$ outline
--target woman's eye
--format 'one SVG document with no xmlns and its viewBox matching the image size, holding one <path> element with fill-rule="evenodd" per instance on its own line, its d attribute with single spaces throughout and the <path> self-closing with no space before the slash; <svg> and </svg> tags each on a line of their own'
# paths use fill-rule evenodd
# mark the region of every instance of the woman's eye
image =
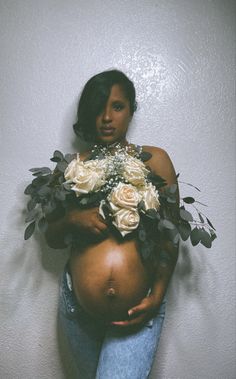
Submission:
<svg viewBox="0 0 236 379">
<path fill-rule="evenodd" d="M 114 103 L 113 105 L 113 109 L 117 111 L 121 111 L 124 107 L 123 104 L 119 103 Z"/>
</svg>

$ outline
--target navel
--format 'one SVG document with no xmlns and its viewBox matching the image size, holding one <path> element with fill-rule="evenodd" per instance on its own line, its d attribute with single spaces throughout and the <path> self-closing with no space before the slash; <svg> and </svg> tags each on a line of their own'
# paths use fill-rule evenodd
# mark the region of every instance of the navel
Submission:
<svg viewBox="0 0 236 379">
<path fill-rule="evenodd" d="M 106 297 L 107 296 L 111 298 L 114 298 L 117 294 L 117 292 L 115 288 L 115 282 L 112 276 L 108 279 L 106 293 Z"/>
<path fill-rule="evenodd" d="M 114 288 L 110 287 L 110 289 L 109 287 L 106 293 L 107 296 L 113 298 L 111 297 L 115 297 L 116 296 L 116 292 Z"/>
</svg>

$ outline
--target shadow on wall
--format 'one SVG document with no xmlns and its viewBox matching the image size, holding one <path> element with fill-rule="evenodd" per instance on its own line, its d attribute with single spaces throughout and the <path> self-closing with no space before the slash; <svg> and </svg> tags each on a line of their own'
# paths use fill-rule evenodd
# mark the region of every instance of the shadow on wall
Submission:
<svg viewBox="0 0 236 379">
<path fill-rule="evenodd" d="M 166 367 L 174 364 L 167 359 L 169 359 L 168 352 L 175 350 L 176 355 L 175 359 L 181 362 L 184 356 L 186 362 L 192 359 L 194 346 L 186 345 L 186 338 L 181 338 L 188 333 L 188 328 L 192 331 L 193 327 L 199 334 L 199 338 L 208 334 L 212 331 L 211 335 L 216 337 L 216 341 L 210 341 L 213 346 L 218 343 L 216 334 L 217 326 L 217 313 L 204 290 L 206 285 L 205 281 L 207 277 L 207 283 L 213 283 L 216 287 L 220 285 L 217 282 L 218 274 L 213 268 L 207 258 L 206 254 L 209 254 L 209 250 L 204 248 L 200 245 L 194 248 L 187 245 L 187 243 L 182 243 L 180 247 L 179 258 L 174 275 L 168 290 L 166 320 L 165 318 L 164 326 L 157 353 L 152 370 L 154 374 L 150 376 L 150 379 L 164 378 L 166 373 Z M 172 338 L 165 339 L 165 329 L 168 329 L 168 334 Z M 183 323 L 189 320 L 188 325 Z M 183 330 L 183 335 L 179 330 Z M 204 347 L 204 340 L 202 342 Z"/>
</svg>

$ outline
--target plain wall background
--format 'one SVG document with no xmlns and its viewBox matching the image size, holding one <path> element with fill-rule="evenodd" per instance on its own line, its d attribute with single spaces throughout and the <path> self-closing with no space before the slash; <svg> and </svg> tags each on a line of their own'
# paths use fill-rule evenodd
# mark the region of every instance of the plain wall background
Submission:
<svg viewBox="0 0 236 379">
<path fill-rule="evenodd" d="M 182 245 L 179 261 L 169 290 L 166 320 L 151 378 L 164 379 L 232 379 L 236 377 L 235 364 L 235 72 L 235 1 L 207 0 L 163 0 L 134 1 L 95 0 L 85 1 L 68 0 L 14 1 L 0 0 L 0 64 L 1 111 L 0 134 L 1 173 L 0 186 L 0 237 L 1 241 L 0 308 L 1 317 L 0 324 L 0 377 L 6 379 L 28 379 L 73 378 L 72 368 L 64 369 L 62 354 L 70 367 L 70 360 L 58 343 L 57 314 L 58 279 L 67 258 L 67 252 L 49 249 L 40 236 L 25 242 L 23 238 L 25 197 L 22 192 L 31 179 L 28 168 L 47 165 L 55 148 L 67 152 L 77 151 L 72 126 L 75 119 L 78 96 L 85 82 L 95 73 L 115 67 L 127 73 L 135 82 L 139 106 L 130 131 L 130 141 L 159 146 L 168 151 L 181 178 L 203 189 L 200 194 L 182 186 L 182 193 L 192 194 L 209 206 L 205 211 L 217 229 L 218 237 L 210 251 L 200 245 L 194 248 L 187 244 Z"/>
</svg>

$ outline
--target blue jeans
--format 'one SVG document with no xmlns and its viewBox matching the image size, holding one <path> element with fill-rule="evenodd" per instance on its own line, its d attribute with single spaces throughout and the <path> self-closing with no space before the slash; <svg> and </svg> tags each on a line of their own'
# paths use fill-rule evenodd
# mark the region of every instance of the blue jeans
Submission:
<svg viewBox="0 0 236 379">
<path fill-rule="evenodd" d="M 157 312 L 156 316 L 136 331 L 129 332 L 122 330 L 117 326 L 110 325 L 108 326 L 99 321 L 95 321 L 81 306 L 78 302 L 73 291 L 71 279 L 69 274 L 65 268 L 62 278 L 60 288 L 59 317 L 59 322 L 68 340 L 78 371 L 77 379 L 143 379 L 147 378 L 150 372 L 158 344 L 165 314 L 165 298 Z"/>
</svg>

